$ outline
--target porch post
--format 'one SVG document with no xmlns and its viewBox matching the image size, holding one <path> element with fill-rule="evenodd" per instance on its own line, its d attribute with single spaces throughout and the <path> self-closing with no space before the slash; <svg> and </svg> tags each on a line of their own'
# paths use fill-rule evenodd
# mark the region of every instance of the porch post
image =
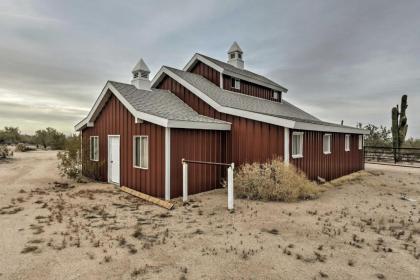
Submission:
<svg viewBox="0 0 420 280">
<path fill-rule="evenodd" d="M 184 161 L 184 159 L 182 159 L 183 173 L 183 202 L 186 202 L 188 199 L 188 166 L 187 162 Z"/>
<path fill-rule="evenodd" d="M 228 210 L 233 210 L 234 208 L 234 189 L 233 191 L 234 186 L 233 177 L 234 163 L 232 163 L 231 166 L 228 167 Z"/>
</svg>

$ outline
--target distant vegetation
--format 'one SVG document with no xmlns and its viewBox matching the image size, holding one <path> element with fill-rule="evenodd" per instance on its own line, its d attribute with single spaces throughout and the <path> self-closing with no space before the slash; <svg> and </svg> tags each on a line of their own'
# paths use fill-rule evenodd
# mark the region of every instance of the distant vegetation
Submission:
<svg viewBox="0 0 420 280">
<path fill-rule="evenodd" d="M 393 140 L 391 130 L 384 126 L 378 126 L 371 124 L 369 124 L 363 127 L 369 131 L 369 135 L 365 135 L 364 146 L 387 147 L 393 147 Z M 412 137 L 405 140 L 401 148 L 420 148 L 420 139 L 416 139 Z"/>
<path fill-rule="evenodd" d="M 53 150 L 60 150 L 64 149 L 67 138 L 64 133 L 62 133 L 53 128 L 48 127 L 48 128 L 36 131 L 34 135 L 22 134 L 18 127 L 4 127 L 4 129 L 0 129 L 0 145 L 15 145 L 19 144 L 30 145 L 36 145 L 37 147 L 41 147 L 45 149 L 49 148 Z M 19 146 L 20 151 L 25 151 L 26 149 L 21 145 Z"/>
</svg>

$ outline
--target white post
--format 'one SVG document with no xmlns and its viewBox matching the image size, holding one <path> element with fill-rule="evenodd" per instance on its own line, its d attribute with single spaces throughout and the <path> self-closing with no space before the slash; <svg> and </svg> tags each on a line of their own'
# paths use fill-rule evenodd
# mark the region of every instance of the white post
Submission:
<svg viewBox="0 0 420 280">
<path fill-rule="evenodd" d="M 234 164 L 233 162 L 229 168 L 228 166 L 228 208 L 229 210 L 233 210 L 234 208 L 234 192 L 233 187 L 234 189 L 233 176 Z"/>
<path fill-rule="evenodd" d="M 185 163 L 183 158 L 182 162 L 183 168 L 183 202 L 187 202 L 188 200 L 188 165 L 186 161 Z"/>
<path fill-rule="evenodd" d="M 290 153 L 289 148 L 289 141 L 290 137 L 289 128 L 284 128 L 284 164 L 287 165 L 289 164 Z"/>
</svg>

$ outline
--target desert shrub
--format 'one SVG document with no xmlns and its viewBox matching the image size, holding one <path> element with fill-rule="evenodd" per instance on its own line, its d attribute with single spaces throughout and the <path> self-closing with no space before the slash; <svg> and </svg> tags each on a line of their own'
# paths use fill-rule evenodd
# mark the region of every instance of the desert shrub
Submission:
<svg viewBox="0 0 420 280">
<path fill-rule="evenodd" d="M 29 147 L 22 143 L 20 143 L 15 146 L 15 151 L 20 152 L 25 152 L 31 150 Z"/>
<path fill-rule="evenodd" d="M 287 202 L 294 201 L 301 199 L 309 199 L 315 197 L 319 191 L 314 183 L 310 182 L 302 172 L 298 170 L 292 165 L 284 165 L 282 161 L 277 158 L 265 163 L 261 163 L 245 164 L 240 167 L 234 175 L 234 183 L 235 193 L 238 198 L 243 198 L 255 200 L 278 201 L 283 201 Z"/>
<path fill-rule="evenodd" d="M 6 145 L 0 145 L 0 158 L 5 158 L 13 156 L 13 151 L 11 151 L 11 149 Z"/>
<path fill-rule="evenodd" d="M 80 137 L 76 135 L 71 136 L 66 138 L 64 146 L 64 151 L 57 152 L 57 157 L 59 161 L 58 168 L 60 172 L 61 176 L 66 177 L 70 179 L 79 179 L 82 175 L 82 164 L 80 154 Z"/>
</svg>

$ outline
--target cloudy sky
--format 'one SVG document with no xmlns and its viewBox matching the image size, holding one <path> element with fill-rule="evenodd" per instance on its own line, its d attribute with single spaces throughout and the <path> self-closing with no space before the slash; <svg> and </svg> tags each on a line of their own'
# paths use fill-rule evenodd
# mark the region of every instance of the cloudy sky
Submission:
<svg viewBox="0 0 420 280">
<path fill-rule="evenodd" d="M 235 39 L 244 51 L 245 68 L 266 75 L 289 89 L 286 99 L 324 120 L 354 125 L 358 122 L 389 125 L 391 108 L 399 101 L 402 94 L 408 94 L 409 135 L 420 137 L 420 1 L 388 1 L 384 0 L 332 1 L 255 1 L 84 1 L 48 1 L 0 0 L 0 126 L 19 126 L 23 132 L 30 133 L 37 129 L 51 126 L 69 133 L 73 132 L 73 125 L 86 115 L 107 80 L 130 82 L 131 69 L 140 57 L 144 57 L 154 75 L 162 64 L 182 68 L 196 51 L 226 61 L 226 51 Z"/>
</svg>

